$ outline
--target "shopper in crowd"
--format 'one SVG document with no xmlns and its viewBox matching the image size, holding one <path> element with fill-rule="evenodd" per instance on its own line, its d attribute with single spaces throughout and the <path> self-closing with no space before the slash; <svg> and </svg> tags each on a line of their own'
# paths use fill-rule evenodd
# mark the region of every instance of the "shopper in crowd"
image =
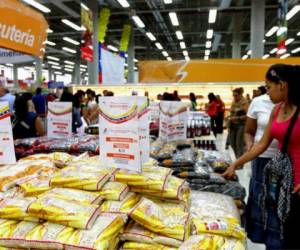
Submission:
<svg viewBox="0 0 300 250">
<path fill-rule="evenodd" d="M 207 105 L 207 113 L 210 117 L 211 121 L 211 128 L 214 135 L 216 136 L 217 132 L 217 128 L 216 124 L 217 118 L 218 109 L 218 105 L 216 96 L 212 93 L 209 93 L 208 95 L 208 99 L 209 101 Z"/>
<path fill-rule="evenodd" d="M 34 111 L 34 105 L 32 102 L 32 94 L 28 93 L 24 93 L 16 98 L 15 103 L 15 108 L 14 106 L 15 112 L 13 118 L 12 124 L 13 130 L 13 135 L 14 139 L 21 139 L 25 138 L 36 137 L 45 135 L 45 132 L 43 124 L 41 120 Z"/>
<path fill-rule="evenodd" d="M 225 105 L 220 96 L 221 95 L 216 95 L 217 103 L 217 110 L 216 127 L 217 133 L 223 134 L 223 127 L 225 111 Z"/>
<path fill-rule="evenodd" d="M 165 92 L 162 97 L 162 100 L 165 101 L 175 101 L 175 98 L 173 94 L 166 92 Z"/>
<path fill-rule="evenodd" d="M 192 111 L 196 111 L 197 109 L 197 102 L 196 95 L 194 93 L 190 93 L 189 96 L 189 97 L 191 104 L 190 110 Z"/>
<path fill-rule="evenodd" d="M 246 115 L 248 108 L 249 104 L 247 100 L 243 97 L 243 92 L 244 92 L 243 88 L 237 88 L 233 90 L 233 99 L 234 97 L 230 111 L 230 115 L 228 119 L 229 135 L 229 141 L 232 148 L 237 158 L 241 156 L 244 152 L 244 131 L 245 127 Z"/>
<path fill-rule="evenodd" d="M 180 96 L 179 98 L 178 92 L 176 89 L 173 93 L 174 99 L 176 101 L 181 101 Z"/>
<path fill-rule="evenodd" d="M 6 89 L 2 86 L 0 86 L 0 102 L 8 102 L 9 106 L 9 111 L 12 115 L 13 114 L 14 104 L 16 97 L 13 95 Z"/>
<path fill-rule="evenodd" d="M 266 73 L 266 82 L 269 96 L 273 103 L 278 104 L 272 111 L 268 124 L 260 141 L 256 144 L 248 151 L 232 164 L 222 176 L 232 177 L 237 167 L 245 163 L 254 159 L 263 153 L 269 146 L 273 139 L 277 139 L 279 143 L 277 148 L 281 149 L 284 143 L 287 148 L 287 152 L 290 158 L 290 162 L 286 161 L 287 167 L 291 162 L 293 173 L 289 173 L 288 169 L 281 178 L 285 178 L 279 185 L 278 180 L 278 169 L 273 174 L 264 188 L 264 192 L 267 196 L 268 201 L 260 200 L 267 206 L 263 214 L 267 215 L 266 226 L 267 230 L 263 233 L 268 233 L 273 227 L 283 226 L 283 244 L 278 247 L 280 249 L 300 249 L 300 244 L 298 231 L 296 228 L 300 221 L 300 150 L 300 120 L 299 116 L 300 100 L 300 87 L 299 83 L 300 75 L 300 67 L 296 66 L 279 64 L 271 66 Z M 292 130 L 288 129 L 291 133 L 288 143 L 284 142 L 288 128 L 292 121 L 295 122 Z M 280 234 L 267 235 L 279 244 Z M 291 184 L 293 190 L 288 189 Z M 281 202 L 278 205 L 279 197 Z"/>
<path fill-rule="evenodd" d="M 163 95 L 159 94 L 158 93 L 157 98 L 158 101 L 162 100 L 162 96 Z"/>
<path fill-rule="evenodd" d="M 89 110 L 89 108 L 93 108 L 96 104 L 97 105 L 95 98 L 96 98 L 96 93 L 90 89 L 89 88 L 86 92 L 87 99 L 86 106 Z"/>
<path fill-rule="evenodd" d="M 254 89 L 253 91 L 252 98 L 253 100 L 256 96 L 257 98 L 260 94 L 258 90 L 259 89 Z"/>
<path fill-rule="evenodd" d="M 267 94 L 267 90 L 265 86 L 259 86 L 258 89 L 258 96 L 264 95 Z"/>
<path fill-rule="evenodd" d="M 263 186 L 263 175 L 264 169 L 269 160 L 274 157 L 277 151 L 277 141 L 273 140 L 268 149 L 252 161 L 252 174 L 249 186 L 249 194 L 246 209 L 246 229 L 248 238 L 257 243 L 265 243 L 268 249 L 276 249 L 281 246 L 280 238 L 274 239 L 270 236 L 274 235 L 278 235 L 279 228 L 274 225 L 265 231 L 264 228 L 264 224 L 262 220 L 263 212 L 260 203 L 260 195 L 262 194 Z M 253 99 L 248 109 L 245 130 L 245 138 L 246 150 L 250 151 L 254 144 L 258 143 L 262 137 L 266 126 L 267 126 L 274 105 L 267 94 L 264 94 Z"/>
<path fill-rule="evenodd" d="M 39 86 L 36 90 L 36 92 L 32 99 L 36 112 L 37 116 L 43 118 L 43 120 L 46 116 L 46 100 L 45 96 L 42 95 L 42 90 Z"/>
<path fill-rule="evenodd" d="M 251 99 L 249 94 L 246 94 L 246 99 L 248 102 L 250 104 L 252 100 Z"/>
<path fill-rule="evenodd" d="M 105 96 L 114 96 L 114 92 L 110 91 L 107 91 Z"/>
</svg>

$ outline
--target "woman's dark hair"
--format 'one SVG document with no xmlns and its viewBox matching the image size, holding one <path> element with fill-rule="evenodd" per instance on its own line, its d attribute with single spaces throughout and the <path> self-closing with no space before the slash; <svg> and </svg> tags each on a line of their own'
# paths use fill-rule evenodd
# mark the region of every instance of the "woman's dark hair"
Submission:
<svg viewBox="0 0 300 250">
<path fill-rule="evenodd" d="M 62 94 L 61 99 L 60 97 L 60 102 L 73 102 L 73 95 L 69 92 L 65 92 L 65 90 Z"/>
<path fill-rule="evenodd" d="M 196 102 L 196 97 L 194 93 L 190 93 L 189 95 L 190 99 L 191 100 L 189 101 Z"/>
<path fill-rule="evenodd" d="M 209 93 L 208 96 L 209 102 L 216 101 L 217 101 L 217 100 L 216 96 L 212 93 Z"/>
<path fill-rule="evenodd" d="M 241 95 L 244 93 L 244 89 L 241 87 L 239 88 L 235 88 L 233 91 L 233 92 L 238 94 Z"/>
<path fill-rule="evenodd" d="M 259 86 L 258 89 L 260 91 L 261 95 L 263 95 L 267 93 L 267 90 L 265 86 Z"/>
<path fill-rule="evenodd" d="M 36 90 L 36 94 L 39 95 L 37 94 L 41 94 L 42 90 L 39 86 Z"/>
<path fill-rule="evenodd" d="M 175 98 L 173 94 L 165 92 L 163 95 L 162 100 L 167 101 L 175 101 Z"/>
<path fill-rule="evenodd" d="M 298 107 L 300 107 L 300 66 L 298 65 L 276 64 L 271 66 L 268 70 L 266 74 L 266 79 L 271 82 L 278 84 L 281 82 L 286 82 L 288 86 L 288 101 Z"/>
<path fill-rule="evenodd" d="M 20 120 L 25 120 L 27 116 L 28 110 L 28 101 L 31 100 L 32 100 L 32 94 L 30 93 L 23 93 L 23 94 L 19 96 L 16 98 L 14 106 L 15 110 L 15 116 Z"/>
<path fill-rule="evenodd" d="M 72 99 L 73 107 L 78 108 L 80 108 L 80 99 L 82 95 L 80 93 L 76 93 L 73 97 Z"/>
</svg>

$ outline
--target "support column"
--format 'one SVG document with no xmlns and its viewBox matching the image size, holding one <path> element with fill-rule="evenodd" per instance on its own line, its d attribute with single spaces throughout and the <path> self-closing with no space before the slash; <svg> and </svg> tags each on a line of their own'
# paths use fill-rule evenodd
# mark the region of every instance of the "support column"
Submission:
<svg viewBox="0 0 300 250">
<path fill-rule="evenodd" d="M 36 75 L 35 73 L 36 80 L 35 78 L 36 82 L 35 80 L 36 85 L 39 85 L 40 83 L 40 81 L 42 77 L 42 61 L 38 56 L 35 60 L 36 63 L 35 66 Z"/>
<path fill-rule="evenodd" d="M 81 63 L 80 58 L 80 52 L 77 53 L 77 59 L 76 57 L 73 74 L 73 84 L 78 84 L 78 86 L 81 82 L 80 64 Z"/>
<path fill-rule="evenodd" d="M 98 41 L 98 22 L 99 10 L 98 1 L 89 1 L 89 7 L 93 12 L 93 53 L 94 59 L 92 63 L 88 62 L 88 84 L 93 85 L 97 85 L 99 82 L 98 78 L 99 72 L 99 60 Z"/>
<path fill-rule="evenodd" d="M 48 77 L 49 81 L 52 81 L 53 79 L 52 74 L 53 76 L 52 68 L 50 64 L 48 64 Z"/>
<path fill-rule="evenodd" d="M 134 70 L 135 64 L 134 60 L 135 58 L 135 52 L 134 35 L 134 31 L 132 31 L 131 36 L 131 37 L 128 49 L 128 56 L 127 60 L 128 68 L 128 83 L 134 83 Z"/>
<path fill-rule="evenodd" d="M 231 49 L 231 39 L 228 37 L 226 37 L 225 42 L 225 58 L 231 58 L 232 54 Z"/>
<path fill-rule="evenodd" d="M 232 58 L 241 58 L 241 26 L 242 18 L 241 14 L 236 14 L 233 18 L 233 29 L 232 46 Z"/>
<path fill-rule="evenodd" d="M 14 88 L 18 88 L 19 87 L 18 84 L 18 68 L 16 64 L 14 64 L 13 67 L 13 74 Z"/>
<path fill-rule="evenodd" d="M 265 0 L 252 0 L 251 3 L 251 35 L 250 48 L 252 52 L 251 54 L 251 58 L 260 58 L 263 56 L 264 52 L 264 43 L 262 42 L 264 38 L 265 28 Z"/>
</svg>

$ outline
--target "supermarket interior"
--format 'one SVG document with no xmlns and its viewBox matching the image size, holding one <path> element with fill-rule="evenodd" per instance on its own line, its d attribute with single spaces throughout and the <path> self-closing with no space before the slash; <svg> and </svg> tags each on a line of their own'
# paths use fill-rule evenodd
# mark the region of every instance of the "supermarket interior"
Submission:
<svg viewBox="0 0 300 250">
<path fill-rule="evenodd" d="M 300 118 L 300 0 L 44 0 L 0 0 L 0 250 L 25 249 L 96 250 L 227 250 L 300 249 L 300 243 L 295 227 L 300 221 Z"/>
</svg>

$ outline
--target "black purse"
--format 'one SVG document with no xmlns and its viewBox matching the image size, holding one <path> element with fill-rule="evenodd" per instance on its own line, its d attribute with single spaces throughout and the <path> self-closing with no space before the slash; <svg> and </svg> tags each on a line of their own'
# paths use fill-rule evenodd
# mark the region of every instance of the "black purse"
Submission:
<svg viewBox="0 0 300 250">
<path fill-rule="evenodd" d="M 277 153 L 266 165 L 263 172 L 263 188 L 262 193 L 260 197 L 261 202 L 260 202 L 263 213 L 263 220 L 266 230 L 268 218 L 268 206 L 274 207 L 277 212 L 278 217 L 280 224 L 280 234 L 283 239 L 283 227 L 286 220 L 289 214 L 290 210 L 291 203 L 292 193 L 294 186 L 293 168 L 291 160 L 287 152 L 287 148 L 292 131 L 295 124 L 297 120 L 299 114 L 300 108 L 298 107 L 290 121 L 289 125 L 284 137 L 282 148 Z"/>
</svg>

